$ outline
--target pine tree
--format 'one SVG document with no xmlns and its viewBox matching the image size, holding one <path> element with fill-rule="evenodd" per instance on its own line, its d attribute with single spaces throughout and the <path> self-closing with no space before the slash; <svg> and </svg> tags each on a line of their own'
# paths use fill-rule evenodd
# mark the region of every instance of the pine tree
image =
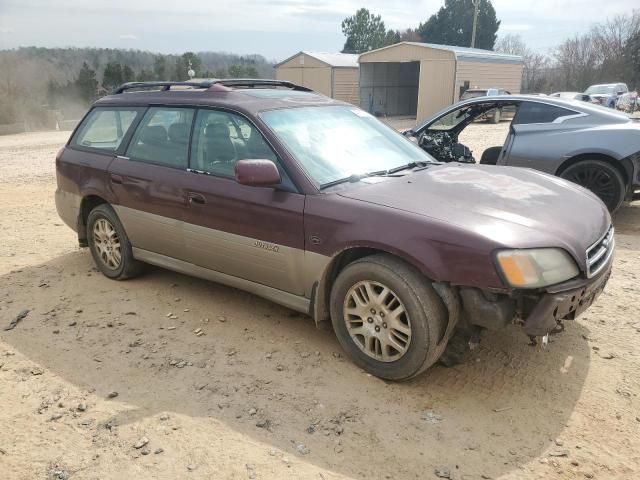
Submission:
<svg viewBox="0 0 640 480">
<path fill-rule="evenodd" d="M 470 47 L 473 27 L 474 8 L 472 0 L 445 0 L 445 4 L 437 13 L 433 15 L 424 23 L 419 25 L 418 30 L 423 42 L 466 47 Z M 500 24 L 497 19 L 495 10 L 490 0 L 480 0 L 478 11 L 478 20 L 477 25 L 475 47 L 482 49 L 493 50 Z"/>
<path fill-rule="evenodd" d="M 86 61 L 83 64 L 76 79 L 75 84 L 81 98 L 85 103 L 89 104 L 96 98 L 98 82 L 96 79 L 96 72 L 90 68 Z"/>
</svg>

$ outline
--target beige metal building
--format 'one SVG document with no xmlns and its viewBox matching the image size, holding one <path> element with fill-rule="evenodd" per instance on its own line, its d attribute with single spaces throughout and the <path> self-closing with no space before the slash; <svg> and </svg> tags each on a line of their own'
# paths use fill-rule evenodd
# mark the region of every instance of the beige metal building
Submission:
<svg viewBox="0 0 640 480">
<path fill-rule="evenodd" d="M 358 55 L 352 54 L 314 52 L 302 51 L 275 65 L 275 71 L 276 79 L 289 81 L 312 89 L 327 96 L 356 105 L 359 105 L 358 69 Z"/>
<path fill-rule="evenodd" d="M 522 57 L 485 50 L 451 46 L 409 42 L 403 42 L 361 54 L 359 58 L 360 68 L 360 106 L 371 113 L 389 116 L 414 116 L 420 120 L 459 100 L 460 95 L 468 88 L 503 88 L 514 94 L 520 92 L 523 65 Z"/>
</svg>

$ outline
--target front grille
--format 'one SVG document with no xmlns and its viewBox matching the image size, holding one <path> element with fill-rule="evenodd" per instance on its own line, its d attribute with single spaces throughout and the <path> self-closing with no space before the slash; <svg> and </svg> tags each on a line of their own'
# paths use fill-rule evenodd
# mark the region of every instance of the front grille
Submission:
<svg viewBox="0 0 640 480">
<path fill-rule="evenodd" d="M 614 251 L 615 243 L 613 225 L 603 237 L 591 246 L 586 252 L 587 264 L 587 276 L 592 277 L 598 274 L 608 263 Z"/>
</svg>

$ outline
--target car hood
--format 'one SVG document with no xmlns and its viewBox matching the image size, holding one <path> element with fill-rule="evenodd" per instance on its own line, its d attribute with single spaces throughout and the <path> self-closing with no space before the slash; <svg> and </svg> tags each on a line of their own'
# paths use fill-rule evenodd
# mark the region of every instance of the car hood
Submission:
<svg viewBox="0 0 640 480">
<path fill-rule="evenodd" d="M 340 192 L 342 196 L 361 201 L 368 202 L 426 217 L 472 231 L 494 242 L 497 248 L 561 247 L 569 251 L 583 268 L 586 250 L 607 231 L 611 222 L 609 213 L 603 203 L 589 191 L 567 181 L 529 169 L 510 167 L 452 164 L 436 165 L 401 177 L 380 179 L 374 183 L 351 188 Z"/>
</svg>

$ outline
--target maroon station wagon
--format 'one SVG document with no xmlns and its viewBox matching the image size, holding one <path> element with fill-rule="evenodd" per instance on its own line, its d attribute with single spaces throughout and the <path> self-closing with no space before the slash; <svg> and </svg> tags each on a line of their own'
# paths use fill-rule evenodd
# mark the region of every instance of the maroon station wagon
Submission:
<svg viewBox="0 0 640 480">
<path fill-rule="evenodd" d="M 156 82 L 126 84 L 94 104 L 56 158 L 57 178 L 56 204 L 60 217 L 77 232 L 80 246 L 88 246 L 98 267 L 108 278 L 125 279 L 139 274 L 146 263 L 243 289 L 313 317 L 317 325 L 330 321 L 342 347 L 356 364 L 372 374 L 386 379 L 403 380 L 417 375 L 441 358 L 452 362 L 446 347 L 478 341 L 481 330 L 498 330 L 511 323 L 520 323 L 532 342 L 543 341 L 590 306 L 609 279 L 615 242 L 610 215 L 600 200 L 585 189 L 558 178 L 522 168 L 439 163 L 415 145 L 359 108 L 324 97 L 288 82 L 261 80 L 225 80 L 199 83 Z"/>
</svg>

